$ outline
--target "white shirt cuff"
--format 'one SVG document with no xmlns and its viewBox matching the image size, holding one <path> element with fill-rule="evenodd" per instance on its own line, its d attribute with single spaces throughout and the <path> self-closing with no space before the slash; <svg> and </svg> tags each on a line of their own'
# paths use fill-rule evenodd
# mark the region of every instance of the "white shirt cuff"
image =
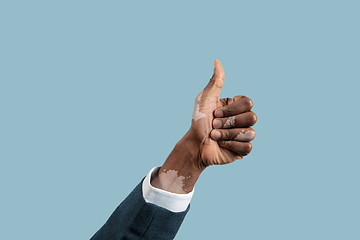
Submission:
<svg viewBox="0 0 360 240">
<path fill-rule="evenodd" d="M 150 171 L 144 180 L 142 184 L 142 190 L 143 196 L 146 202 L 151 203 L 164 208 L 170 211 L 175 212 L 181 212 L 186 210 L 190 202 L 194 192 L 194 189 L 190 192 L 186 194 L 179 194 L 173 193 L 160 189 L 154 187 L 150 184 L 151 180 L 159 171 L 160 167 L 155 167 Z"/>
</svg>

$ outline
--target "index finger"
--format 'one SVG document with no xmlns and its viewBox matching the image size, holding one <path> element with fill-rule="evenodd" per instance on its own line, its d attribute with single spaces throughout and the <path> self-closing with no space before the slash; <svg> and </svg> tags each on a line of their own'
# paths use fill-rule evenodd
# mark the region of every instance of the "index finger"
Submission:
<svg viewBox="0 0 360 240">
<path fill-rule="evenodd" d="M 233 102 L 228 105 L 225 106 L 216 110 L 215 109 L 214 116 L 218 118 L 233 116 L 237 115 L 241 113 L 247 112 L 251 110 L 253 106 L 253 103 L 251 99 L 245 96 L 237 96 L 233 98 Z"/>
</svg>

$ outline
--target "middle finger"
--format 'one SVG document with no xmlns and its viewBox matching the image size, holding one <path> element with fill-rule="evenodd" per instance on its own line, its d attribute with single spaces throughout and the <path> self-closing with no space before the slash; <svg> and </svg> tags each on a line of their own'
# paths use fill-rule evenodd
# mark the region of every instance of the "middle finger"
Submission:
<svg viewBox="0 0 360 240">
<path fill-rule="evenodd" d="M 213 128 L 217 129 L 226 128 L 239 128 L 252 126 L 256 123 L 257 119 L 257 117 L 255 113 L 251 111 L 239 114 L 238 115 L 224 118 L 215 118 L 213 121 Z"/>
</svg>

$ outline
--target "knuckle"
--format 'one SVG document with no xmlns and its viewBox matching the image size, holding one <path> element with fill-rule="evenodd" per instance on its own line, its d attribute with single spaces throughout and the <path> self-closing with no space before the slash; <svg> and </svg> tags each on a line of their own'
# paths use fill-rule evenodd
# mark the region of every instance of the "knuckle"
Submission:
<svg viewBox="0 0 360 240">
<path fill-rule="evenodd" d="M 235 111 L 233 108 L 228 108 L 224 111 L 226 114 L 226 116 L 230 116 L 234 115 Z"/>
<path fill-rule="evenodd" d="M 232 100 L 229 98 L 222 98 L 221 100 L 220 98 L 220 103 L 224 106 L 226 106 L 230 104 L 228 103 Z"/>
<path fill-rule="evenodd" d="M 250 126 L 254 125 L 257 121 L 257 115 L 253 112 L 249 112 L 247 118 L 247 122 Z"/>
<path fill-rule="evenodd" d="M 252 148 L 252 144 L 250 142 L 245 144 L 244 145 L 244 150 L 245 154 L 249 154 L 251 152 Z"/>
<path fill-rule="evenodd" d="M 224 81 L 224 77 L 214 76 L 214 74 L 210 80 L 211 84 L 216 87 L 221 89 Z"/>
<path fill-rule="evenodd" d="M 227 130 L 226 131 L 226 138 L 228 141 L 231 137 L 231 133 L 229 129 Z"/>
<path fill-rule="evenodd" d="M 234 102 L 246 96 L 241 95 L 238 95 L 233 98 L 233 102 Z"/>
<path fill-rule="evenodd" d="M 252 109 L 253 105 L 253 103 L 251 99 L 245 96 L 243 98 L 244 103 L 243 103 L 246 108 L 250 110 Z"/>
<path fill-rule="evenodd" d="M 227 141 L 225 142 L 228 149 L 233 150 L 234 149 L 234 145 L 232 141 Z"/>
<path fill-rule="evenodd" d="M 256 133 L 254 129 L 253 128 L 249 128 L 249 131 L 252 133 L 251 136 L 252 134 L 251 141 L 255 139 L 256 135 Z"/>
</svg>

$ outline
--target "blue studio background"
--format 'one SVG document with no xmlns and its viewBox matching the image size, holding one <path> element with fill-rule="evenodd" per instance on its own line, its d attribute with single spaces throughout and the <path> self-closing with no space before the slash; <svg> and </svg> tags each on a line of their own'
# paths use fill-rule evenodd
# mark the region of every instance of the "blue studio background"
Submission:
<svg viewBox="0 0 360 240">
<path fill-rule="evenodd" d="M 214 59 L 219 59 L 224 66 L 226 78 L 221 97 L 248 95 L 254 102 L 254 111 L 258 116 L 252 154 L 230 165 L 209 167 L 198 181 L 189 213 L 175 239 L 360 239 L 359 153 L 359 94 L 360 66 L 359 1 L 104 1 L 20 1 L 3 1 L 0 6 L 1 88 L 0 239 L 89 239 L 102 225 L 117 206 L 148 172 L 152 167 L 161 165 L 176 143 L 190 127 L 194 98 L 207 83 L 212 74 Z"/>
</svg>

